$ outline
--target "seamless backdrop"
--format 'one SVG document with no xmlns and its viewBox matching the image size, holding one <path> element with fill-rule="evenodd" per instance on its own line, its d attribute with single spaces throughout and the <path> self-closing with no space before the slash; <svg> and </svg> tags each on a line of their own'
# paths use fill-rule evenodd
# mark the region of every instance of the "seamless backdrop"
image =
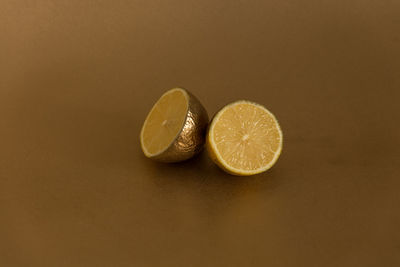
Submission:
<svg viewBox="0 0 400 267">
<path fill-rule="evenodd" d="M 400 107 L 400 2 L 395 0 L 306 0 L 230 1 L 92 0 L 0 0 L 0 266 L 10 267 L 29 266 L 259 266 L 289 267 L 312 266 L 391 267 L 400 266 L 400 180 Z M 168 165 L 151 162 L 142 155 L 138 138 L 140 129 L 147 112 L 164 91 L 177 86 L 187 88 L 200 99 L 211 116 L 227 103 L 242 98 L 262 103 L 278 117 L 284 134 L 284 148 L 280 159 L 270 171 L 254 177 L 233 177 L 222 172 L 203 154 L 185 163 Z"/>
</svg>

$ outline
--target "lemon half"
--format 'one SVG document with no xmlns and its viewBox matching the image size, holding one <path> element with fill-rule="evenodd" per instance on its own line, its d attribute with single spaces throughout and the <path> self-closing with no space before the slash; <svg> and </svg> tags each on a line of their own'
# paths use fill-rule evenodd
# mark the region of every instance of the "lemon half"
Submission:
<svg viewBox="0 0 400 267">
<path fill-rule="evenodd" d="M 181 88 L 174 88 L 164 93 L 152 108 L 146 118 L 141 130 L 140 137 L 141 147 L 146 157 L 156 160 L 166 162 L 176 162 L 185 160 L 192 157 L 201 151 L 205 142 L 205 135 L 209 119 L 206 111 L 197 98 L 186 90 Z"/>
<path fill-rule="evenodd" d="M 275 116 L 262 105 L 244 100 L 241 100 L 230 104 L 221 109 L 215 116 L 210 124 L 207 136 L 207 149 L 211 158 L 219 166 L 230 174 L 244 176 L 257 174 L 265 171 L 273 166 L 281 154 L 283 138 L 281 129 Z"/>
</svg>

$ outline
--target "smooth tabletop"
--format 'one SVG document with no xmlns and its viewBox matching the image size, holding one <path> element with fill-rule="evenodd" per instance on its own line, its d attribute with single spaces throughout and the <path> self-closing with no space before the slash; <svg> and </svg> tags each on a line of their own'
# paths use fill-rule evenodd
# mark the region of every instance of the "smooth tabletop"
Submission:
<svg viewBox="0 0 400 267">
<path fill-rule="evenodd" d="M 94 266 L 256 266 L 289 267 L 315 266 L 388 267 L 400 266 L 400 1 L 347 0 L 307 1 L 294 0 L 204 1 L 115 0 L 111 1 L 67 0 L 1 0 L 0 9 L 0 267 Z M 210 161 L 206 153 L 181 164 L 160 164 L 145 158 L 140 148 L 139 133 L 146 114 L 164 91 L 177 86 L 186 88 L 199 98 L 212 117 L 223 106 L 235 100 L 247 99 L 264 105 L 275 114 L 281 125 L 284 137 L 283 152 L 276 165 L 266 173 L 249 177 L 235 177 L 224 173 Z"/>
</svg>

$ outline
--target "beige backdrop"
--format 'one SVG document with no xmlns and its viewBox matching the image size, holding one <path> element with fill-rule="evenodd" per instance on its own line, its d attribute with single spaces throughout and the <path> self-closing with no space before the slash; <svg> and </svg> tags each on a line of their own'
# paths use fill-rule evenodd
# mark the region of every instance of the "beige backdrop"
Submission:
<svg viewBox="0 0 400 267">
<path fill-rule="evenodd" d="M 400 0 L 287 0 L 187 1 L 133 0 L 92 1 L 86 0 L 0 0 L 0 267 L 37 266 L 272 266 L 276 267 L 323 266 L 400 266 L 400 113 L 399 109 L 400 87 Z M 222 106 L 239 98 L 261 102 L 278 117 L 284 133 L 284 151 L 274 169 L 258 176 L 243 178 L 229 176 L 212 164 L 205 154 L 183 164 L 168 165 L 151 162 L 142 155 L 138 140 L 141 125 L 151 106 L 164 91 L 180 85 L 197 95 L 212 116 Z"/>
</svg>

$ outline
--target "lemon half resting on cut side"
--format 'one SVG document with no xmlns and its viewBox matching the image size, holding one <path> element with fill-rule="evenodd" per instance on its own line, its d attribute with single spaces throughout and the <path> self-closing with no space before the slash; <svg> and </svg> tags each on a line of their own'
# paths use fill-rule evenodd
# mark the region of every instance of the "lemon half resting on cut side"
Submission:
<svg viewBox="0 0 400 267">
<path fill-rule="evenodd" d="M 146 118 L 141 130 L 140 137 L 140 141 L 142 149 L 146 157 L 159 161 L 168 162 L 177 162 L 189 159 L 201 151 L 204 145 L 206 131 L 209 119 L 206 111 L 197 98 L 186 90 L 181 88 L 175 88 L 164 93 L 152 108 Z"/>
<path fill-rule="evenodd" d="M 224 170 L 231 174 L 244 176 L 257 174 L 266 171 L 274 165 L 278 158 L 281 152 L 283 139 L 281 130 L 277 120 L 273 114 L 261 105 L 248 101 L 242 100 L 230 104 L 221 109 L 215 116 L 209 126 L 206 143 L 208 152 L 213 161 Z"/>
</svg>

